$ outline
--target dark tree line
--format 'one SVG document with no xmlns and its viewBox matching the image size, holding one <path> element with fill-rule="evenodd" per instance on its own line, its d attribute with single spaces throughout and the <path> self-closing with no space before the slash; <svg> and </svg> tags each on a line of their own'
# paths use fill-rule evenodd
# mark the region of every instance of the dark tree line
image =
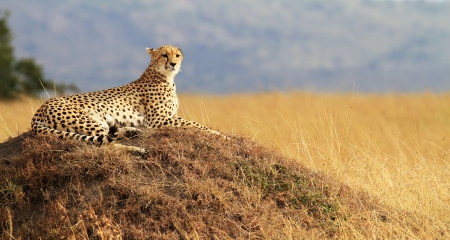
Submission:
<svg viewBox="0 0 450 240">
<path fill-rule="evenodd" d="M 44 88 L 48 91 L 56 90 L 57 94 L 63 94 L 68 91 L 77 92 L 78 88 L 73 84 L 67 84 L 55 83 L 51 80 L 44 77 L 43 71 L 43 67 L 37 63 L 33 58 L 28 58 L 16 59 L 14 55 L 14 49 L 11 43 L 13 37 L 7 22 L 9 11 L 0 11 L 0 99 L 13 99 L 19 97 L 20 95 L 37 96 Z"/>
</svg>

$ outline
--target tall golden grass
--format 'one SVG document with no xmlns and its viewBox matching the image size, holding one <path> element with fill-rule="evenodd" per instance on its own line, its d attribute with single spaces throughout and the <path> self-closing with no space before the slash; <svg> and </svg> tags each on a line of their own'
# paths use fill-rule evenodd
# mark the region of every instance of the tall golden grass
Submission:
<svg viewBox="0 0 450 240">
<path fill-rule="evenodd" d="M 450 145 L 450 93 L 440 94 L 426 93 L 404 94 L 351 94 L 290 92 L 282 93 L 239 94 L 222 96 L 198 95 L 181 95 L 179 115 L 188 119 L 194 120 L 226 133 L 247 134 L 257 141 L 276 148 L 283 153 L 293 157 L 310 168 L 323 171 L 353 187 L 365 190 L 378 197 L 385 203 L 398 208 L 420 213 L 436 220 L 446 229 L 450 229 Z M 0 122 L 0 141 L 28 129 L 32 113 L 39 105 L 38 101 L 25 101 L 0 104 Z"/>
<path fill-rule="evenodd" d="M 4 141 L 10 137 L 14 137 L 23 132 L 27 131 L 31 126 L 31 119 L 34 113 L 39 107 L 42 101 L 34 99 L 24 99 L 19 100 L 15 101 L 0 101 L 0 142 Z"/>
<path fill-rule="evenodd" d="M 288 93 L 273 93 L 245 94 L 226 96 L 211 96 L 185 95 L 181 97 L 182 108 L 179 114 L 223 131 L 228 131 L 248 134 L 258 141 L 275 146 L 282 152 L 297 159 L 310 168 L 324 171 L 350 185 L 365 190 L 379 197 L 385 203 L 401 208 L 419 212 L 441 221 L 442 224 L 450 228 L 450 148 L 450 94 L 417 93 L 411 94 L 338 94 L 325 93 L 317 94 L 305 92 L 292 92 Z"/>
</svg>

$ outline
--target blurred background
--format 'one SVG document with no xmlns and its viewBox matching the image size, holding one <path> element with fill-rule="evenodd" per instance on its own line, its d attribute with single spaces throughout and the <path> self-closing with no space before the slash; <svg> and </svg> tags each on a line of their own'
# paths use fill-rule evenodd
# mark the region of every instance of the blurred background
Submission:
<svg viewBox="0 0 450 240">
<path fill-rule="evenodd" d="M 247 92 L 300 89 L 315 91 L 330 91 L 351 92 L 354 86 L 356 92 L 412 92 L 429 90 L 439 92 L 450 90 L 450 1 L 399 1 L 345 0 L 322 1 L 310 0 L 292 0 L 274 1 L 270 0 L 226 1 L 193 0 L 177 1 L 84 1 L 77 0 L 55 1 L 46 0 L 32 1 L 2 0 L 0 10 L 10 10 L 8 22 L 14 37 L 12 42 L 17 58 L 32 57 L 43 66 L 46 77 L 65 84 L 74 83 L 82 92 L 98 90 L 125 84 L 137 79 L 150 62 L 144 48 L 170 44 L 179 46 L 185 55 L 181 73 L 176 78 L 179 92 L 223 94 L 234 92 Z"/>
</svg>

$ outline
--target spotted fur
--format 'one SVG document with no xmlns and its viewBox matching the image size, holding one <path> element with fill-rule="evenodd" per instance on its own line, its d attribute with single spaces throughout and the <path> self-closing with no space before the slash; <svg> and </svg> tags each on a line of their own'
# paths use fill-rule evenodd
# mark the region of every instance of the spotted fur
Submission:
<svg viewBox="0 0 450 240">
<path fill-rule="evenodd" d="M 180 127 L 195 127 L 211 133 L 220 134 L 219 132 L 212 130 L 193 121 L 188 121 L 177 116 L 178 102 L 174 80 L 175 75 L 179 72 L 181 63 L 183 59 L 183 54 L 179 48 L 167 45 L 156 49 L 146 48 L 152 59 L 149 66 L 138 80 L 122 86 L 100 91 L 50 99 L 43 104 L 34 115 L 31 125 L 34 133 L 55 135 L 62 139 L 68 138 L 88 141 L 99 145 L 112 142 L 118 137 L 122 137 L 128 134 L 137 134 L 141 131 L 135 127 L 159 128 L 163 126 Z M 145 152 L 144 149 L 116 144 L 120 148 L 129 151 Z"/>
</svg>

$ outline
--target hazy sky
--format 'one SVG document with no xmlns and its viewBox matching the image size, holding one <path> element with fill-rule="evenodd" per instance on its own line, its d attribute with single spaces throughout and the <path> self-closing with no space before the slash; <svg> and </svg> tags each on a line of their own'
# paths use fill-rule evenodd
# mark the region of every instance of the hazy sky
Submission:
<svg viewBox="0 0 450 240">
<path fill-rule="evenodd" d="M 162 2 L 148 1 L 51 1 L 47 0 L 33 1 L 2 0 L 2 8 L 11 9 L 10 24 L 14 33 L 14 44 L 17 57 L 33 57 L 44 66 L 47 76 L 58 81 L 75 82 L 84 92 L 124 84 L 138 78 L 149 62 L 144 47 L 156 47 L 167 44 L 173 44 L 182 48 L 186 56 L 177 81 L 180 91 L 210 92 L 251 91 L 300 88 L 324 90 L 351 90 L 356 80 L 358 90 L 404 91 L 430 89 L 435 90 L 450 89 L 447 78 L 450 74 L 450 8 L 448 3 L 410 4 L 361 4 L 365 1 L 293 1 L 255 1 L 208 1 L 204 0 L 178 1 L 167 0 Z"/>
</svg>

